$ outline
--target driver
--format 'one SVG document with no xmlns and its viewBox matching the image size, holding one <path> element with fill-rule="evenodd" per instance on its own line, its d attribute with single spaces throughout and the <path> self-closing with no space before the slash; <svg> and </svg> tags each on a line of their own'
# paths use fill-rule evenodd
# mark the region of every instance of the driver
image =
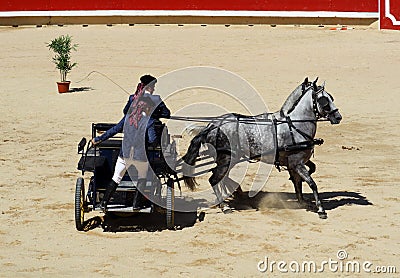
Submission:
<svg viewBox="0 0 400 278">
<path fill-rule="evenodd" d="M 140 78 L 140 82 L 135 93 L 129 97 L 128 101 L 123 110 L 124 116 L 120 121 L 120 122 L 100 136 L 93 138 L 91 142 L 95 145 L 110 138 L 116 134 L 123 131 L 124 127 L 125 119 L 126 118 L 133 122 L 139 120 L 134 126 L 138 127 L 138 123 L 142 119 L 146 122 L 148 122 L 147 129 L 147 136 L 150 144 L 156 141 L 156 134 L 154 128 L 154 120 L 158 120 L 160 118 L 170 118 L 170 111 L 158 95 L 153 95 L 155 88 L 156 78 L 150 75 L 145 75 Z M 116 190 L 122 179 L 127 169 L 127 165 L 122 152 L 122 148 L 116 163 L 113 176 L 107 188 L 103 198 L 100 204 L 100 208 L 104 211 L 106 211 L 107 205 L 111 197 Z M 128 119 L 127 113 L 129 112 L 130 107 L 132 107 L 133 111 L 140 111 L 147 115 L 146 117 L 136 118 L 134 119 L 131 114 Z M 145 184 L 144 170 L 147 175 L 147 166 L 146 169 L 142 169 L 140 177 L 143 177 L 140 182 Z M 143 166 L 139 161 L 136 166 L 139 173 L 138 167 Z M 148 108 L 152 111 L 151 116 L 145 112 L 148 112 Z M 139 104 L 144 106 L 140 109 L 136 109 Z M 142 196 L 137 196 L 140 202 L 141 197 Z M 147 105 L 142 104 L 147 102 Z"/>
<path fill-rule="evenodd" d="M 91 140 L 92 144 L 95 145 L 110 138 L 116 134 L 122 132 L 125 120 L 125 116 L 131 106 L 135 96 L 142 95 L 150 97 L 154 103 L 157 107 L 153 112 L 151 116 L 153 119 L 166 118 L 170 118 L 170 110 L 166 106 L 159 95 L 153 95 L 157 79 L 150 75 L 144 75 L 140 77 L 140 81 L 134 94 L 130 95 L 128 101 L 125 106 L 123 110 L 124 115 L 120 121 L 114 126 L 101 135 L 96 137 Z"/>
</svg>

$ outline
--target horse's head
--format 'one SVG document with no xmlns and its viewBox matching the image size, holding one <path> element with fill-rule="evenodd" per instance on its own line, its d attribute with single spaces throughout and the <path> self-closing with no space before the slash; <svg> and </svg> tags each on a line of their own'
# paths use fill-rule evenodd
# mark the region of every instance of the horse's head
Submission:
<svg viewBox="0 0 400 278">
<path fill-rule="evenodd" d="M 334 99 L 331 94 L 328 93 L 325 89 L 325 83 L 321 86 L 316 85 L 318 78 L 312 83 L 313 89 L 313 95 L 312 93 L 313 99 L 314 111 L 319 118 L 326 118 L 333 124 L 339 124 L 342 119 L 342 117 L 334 103 Z"/>
</svg>

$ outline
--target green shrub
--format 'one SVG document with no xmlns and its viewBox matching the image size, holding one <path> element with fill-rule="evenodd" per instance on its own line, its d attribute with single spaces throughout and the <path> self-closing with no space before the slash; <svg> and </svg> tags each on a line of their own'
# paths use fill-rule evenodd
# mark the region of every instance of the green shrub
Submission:
<svg viewBox="0 0 400 278">
<path fill-rule="evenodd" d="M 71 69 L 77 65 L 77 63 L 71 63 L 71 52 L 72 50 L 76 51 L 78 46 L 77 44 L 72 44 L 72 37 L 68 35 L 63 35 L 56 38 L 46 45 L 50 50 L 54 51 L 55 55 L 53 58 L 53 62 L 55 63 L 56 67 L 60 72 L 62 82 L 66 81 L 67 74 L 71 71 Z"/>
</svg>

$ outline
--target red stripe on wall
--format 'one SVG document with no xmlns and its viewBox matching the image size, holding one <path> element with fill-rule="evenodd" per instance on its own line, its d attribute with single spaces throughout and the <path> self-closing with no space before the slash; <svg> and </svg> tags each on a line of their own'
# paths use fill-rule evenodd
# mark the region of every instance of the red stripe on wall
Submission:
<svg viewBox="0 0 400 278">
<path fill-rule="evenodd" d="M 63 1 L 55 0 L 24 0 L 20 1 L 4 0 L 0 0 L 0 11 L 51 11 L 74 10 L 226 10 L 231 11 L 237 10 L 260 11 L 321 11 L 344 12 L 378 12 L 378 1 L 374 0 L 365 0 L 361 1 L 353 0 L 313 0 L 309 1 L 291 0 L 281 1 L 283 0 L 236 0 L 232 1 L 216 0 L 160 0 L 156 1 L 130 0 L 110 0 L 104 1 L 86 0 L 88 1 L 76 0 Z"/>
</svg>

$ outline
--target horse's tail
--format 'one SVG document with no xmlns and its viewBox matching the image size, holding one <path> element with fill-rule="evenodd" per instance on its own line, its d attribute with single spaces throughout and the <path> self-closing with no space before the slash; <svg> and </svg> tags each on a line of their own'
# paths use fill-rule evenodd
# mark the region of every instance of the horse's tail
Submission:
<svg viewBox="0 0 400 278">
<path fill-rule="evenodd" d="M 194 177 L 190 176 L 186 176 L 187 173 L 193 174 L 194 172 L 194 167 L 190 167 L 195 165 L 196 159 L 199 155 L 199 150 L 201 146 L 201 144 L 205 143 L 206 138 L 208 134 L 211 130 L 209 127 L 206 127 L 197 135 L 192 139 L 189 146 L 186 154 L 182 157 L 183 161 L 188 165 L 182 167 L 187 168 L 182 172 L 184 173 L 183 178 L 185 185 L 192 191 L 196 189 L 197 183 Z"/>
<path fill-rule="evenodd" d="M 196 124 L 198 123 L 192 123 L 185 127 L 184 132 L 185 132 L 192 136 L 195 136 L 199 134 L 206 128 L 206 125 Z"/>
</svg>

